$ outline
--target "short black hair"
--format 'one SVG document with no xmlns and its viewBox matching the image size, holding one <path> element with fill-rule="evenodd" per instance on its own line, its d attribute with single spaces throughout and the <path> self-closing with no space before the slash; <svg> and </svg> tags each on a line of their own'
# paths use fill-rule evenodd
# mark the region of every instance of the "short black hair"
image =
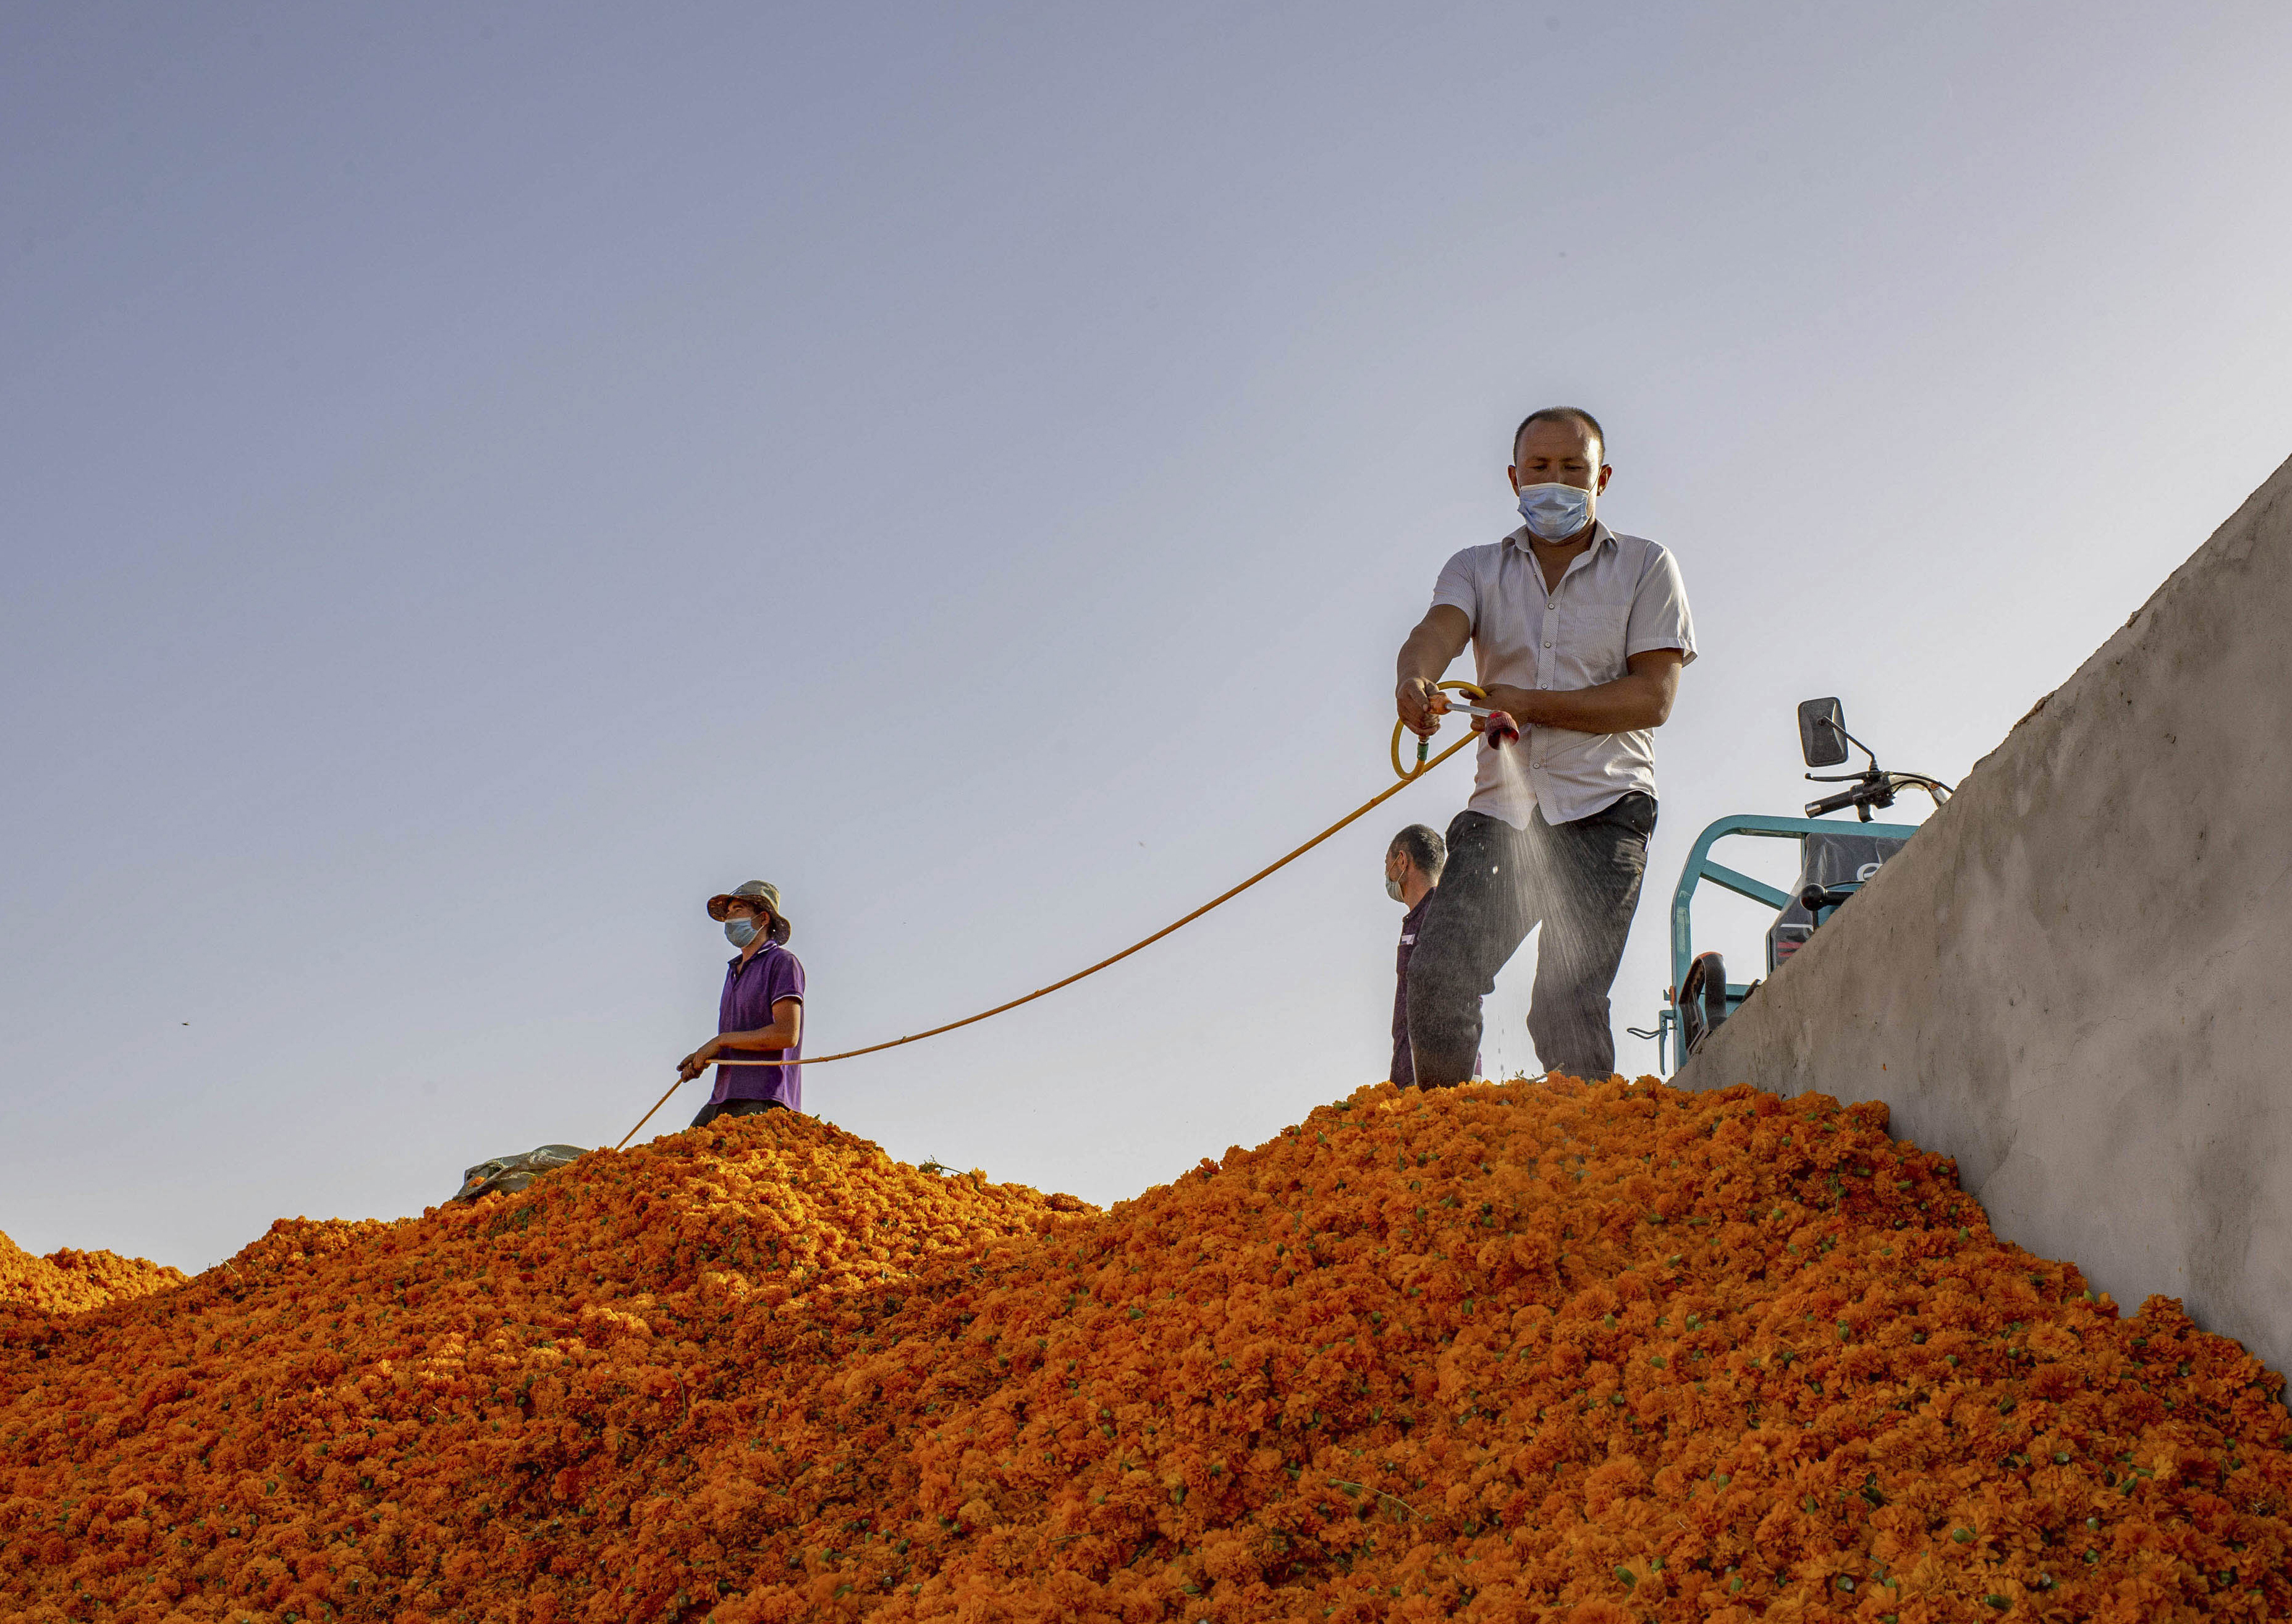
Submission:
<svg viewBox="0 0 2292 1624">
<path fill-rule="evenodd" d="M 1445 864 L 1446 850 L 1442 836 L 1430 827 L 1420 824 L 1413 824 L 1400 830 L 1389 844 L 1388 852 L 1397 851 L 1407 856 L 1414 867 L 1429 880 L 1436 883 Z"/>
<path fill-rule="evenodd" d="M 1604 463 L 1606 444 L 1604 431 L 1596 417 L 1584 408 L 1568 406 L 1554 406 L 1537 409 L 1529 414 L 1518 425 L 1512 439 L 1512 454 L 1516 465 L 1520 440 L 1530 425 L 1542 422 L 1572 423 L 1587 431 L 1599 444 L 1601 460 Z"/>
</svg>

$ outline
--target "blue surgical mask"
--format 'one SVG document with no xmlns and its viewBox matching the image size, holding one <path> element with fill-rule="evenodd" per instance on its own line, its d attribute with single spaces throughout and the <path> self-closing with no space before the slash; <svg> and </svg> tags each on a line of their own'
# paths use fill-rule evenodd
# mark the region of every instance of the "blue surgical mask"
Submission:
<svg viewBox="0 0 2292 1624">
<path fill-rule="evenodd" d="M 1545 540 L 1562 540 L 1581 531 L 1591 521 L 1594 494 L 1587 489 L 1562 483 L 1550 482 L 1521 487 L 1517 492 L 1519 510 L 1532 534 Z"/>
<path fill-rule="evenodd" d="M 735 918 L 727 921 L 723 926 L 725 935 L 736 948 L 745 950 L 758 934 L 760 926 L 755 920 L 748 918 Z"/>
</svg>

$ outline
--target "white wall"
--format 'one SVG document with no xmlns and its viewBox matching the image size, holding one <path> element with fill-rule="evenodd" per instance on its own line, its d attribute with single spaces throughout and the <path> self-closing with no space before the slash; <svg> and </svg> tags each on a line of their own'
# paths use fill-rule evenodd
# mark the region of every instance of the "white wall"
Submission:
<svg viewBox="0 0 2292 1624">
<path fill-rule="evenodd" d="M 1889 1102 L 1895 1134 L 1952 1156 L 1999 1233 L 2039 1254 L 2074 1261 L 2130 1311 L 2149 1293 L 2177 1297 L 2206 1328 L 2237 1338 L 2280 1370 L 2292 1365 L 2292 463 L 2286 463 L 2083 667 L 1979 764 L 1951 803 L 1694 1058 L 1678 1080 L 1695 1088 L 1734 1084 Z"/>
</svg>

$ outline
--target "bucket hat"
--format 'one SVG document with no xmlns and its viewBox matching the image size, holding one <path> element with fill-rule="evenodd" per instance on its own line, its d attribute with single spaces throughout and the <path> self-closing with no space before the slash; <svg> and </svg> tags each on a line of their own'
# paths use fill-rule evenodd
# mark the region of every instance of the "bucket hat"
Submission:
<svg viewBox="0 0 2292 1624">
<path fill-rule="evenodd" d="M 782 910 L 778 887 L 767 881 L 753 880 L 740 885 L 731 892 L 713 896 L 707 901 L 706 910 L 711 918 L 720 922 L 727 920 L 730 905 L 736 901 L 760 902 L 768 909 L 771 920 L 767 933 L 772 942 L 785 944 L 792 933 L 792 925 Z"/>
</svg>

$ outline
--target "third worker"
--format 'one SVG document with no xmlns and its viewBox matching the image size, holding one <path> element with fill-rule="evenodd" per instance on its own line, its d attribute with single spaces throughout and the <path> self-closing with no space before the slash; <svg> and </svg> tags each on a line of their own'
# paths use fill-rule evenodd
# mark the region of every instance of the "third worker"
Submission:
<svg viewBox="0 0 2292 1624">
<path fill-rule="evenodd" d="M 1389 844 L 1384 860 L 1384 878 L 1388 896 L 1405 908 L 1397 955 L 1397 982 L 1392 1019 L 1392 1050 L 1389 1079 L 1401 1087 L 1413 1087 L 1415 1079 L 1407 1019 L 1408 967 L 1417 937 L 1445 861 L 1445 844 L 1440 833 L 1422 824 L 1412 824 L 1399 831 Z"/>
</svg>

